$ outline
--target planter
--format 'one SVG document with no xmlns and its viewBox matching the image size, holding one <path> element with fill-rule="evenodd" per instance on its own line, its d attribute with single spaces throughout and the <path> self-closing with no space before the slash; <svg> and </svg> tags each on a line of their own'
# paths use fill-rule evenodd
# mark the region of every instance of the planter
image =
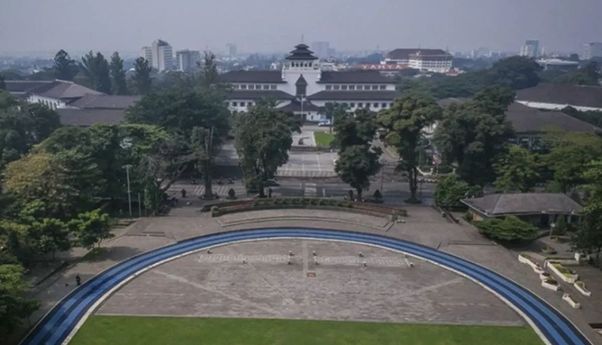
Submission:
<svg viewBox="0 0 602 345">
<path fill-rule="evenodd" d="M 591 291 L 588 290 L 585 285 L 582 281 L 578 281 L 573 284 L 576 290 L 580 292 L 582 295 L 587 296 L 591 296 Z"/>
<path fill-rule="evenodd" d="M 571 284 L 575 283 L 578 279 L 578 275 L 574 273 L 565 267 L 561 264 L 556 262 L 551 262 L 547 261 L 547 267 L 563 281 Z"/>
<path fill-rule="evenodd" d="M 545 288 L 553 291 L 557 291 L 559 290 L 559 286 L 557 282 L 555 280 L 551 279 L 545 279 L 547 280 L 542 280 L 541 286 Z"/>
<path fill-rule="evenodd" d="M 536 268 L 540 267 L 533 258 L 529 256 L 530 255 L 524 253 L 520 253 L 518 256 L 518 261 L 521 263 L 529 265 L 533 270 L 536 270 Z"/>
<path fill-rule="evenodd" d="M 568 293 L 564 293 L 566 294 L 563 294 L 562 299 L 568 303 L 569 305 L 575 309 L 579 309 L 580 307 L 580 303 L 576 302 Z"/>
<path fill-rule="evenodd" d="M 551 277 L 549 273 L 545 272 L 544 272 L 540 274 L 539 275 L 540 280 L 545 281 L 543 280 L 551 279 Z"/>
</svg>

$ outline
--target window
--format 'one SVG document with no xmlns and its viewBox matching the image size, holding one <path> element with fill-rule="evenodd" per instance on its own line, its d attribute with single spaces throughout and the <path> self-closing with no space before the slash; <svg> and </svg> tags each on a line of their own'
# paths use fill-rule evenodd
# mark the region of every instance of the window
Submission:
<svg viewBox="0 0 602 345">
<path fill-rule="evenodd" d="M 240 102 L 240 106 L 243 107 L 247 106 L 246 105 L 246 103 L 244 102 Z"/>
<path fill-rule="evenodd" d="M 344 107 L 348 107 L 348 105 L 345 101 L 343 104 Z"/>
<path fill-rule="evenodd" d="M 240 88 L 244 90 L 247 89 L 247 85 L 246 84 L 242 84 L 241 83 Z"/>
<path fill-rule="evenodd" d="M 278 87 L 274 84 L 271 84 L 270 87 L 271 90 L 276 90 L 277 88 Z"/>
<path fill-rule="evenodd" d="M 373 85 L 372 88 L 372 90 L 378 90 L 379 86 L 378 88 L 378 85 Z"/>
<path fill-rule="evenodd" d="M 349 90 L 355 90 L 355 85 L 349 85 Z"/>
<path fill-rule="evenodd" d="M 237 105 L 238 107 L 237 102 L 232 102 L 232 106 L 235 107 L 237 107 Z"/>
<path fill-rule="evenodd" d="M 326 85 L 326 90 L 332 90 L 332 85 Z"/>
<path fill-rule="evenodd" d="M 374 103 L 373 106 L 374 108 L 378 108 L 379 106 L 379 104 L 378 103 Z"/>
<path fill-rule="evenodd" d="M 341 85 L 341 90 L 347 90 L 347 85 Z"/>
<path fill-rule="evenodd" d="M 264 85 L 263 86 L 263 90 L 269 90 L 270 86 L 271 85 L 266 84 Z"/>
<path fill-rule="evenodd" d="M 387 103 L 382 103 L 381 106 L 382 108 L 386 108 L 387 107 Z"/>
<path fill-rule="evenodd" d="M 351 102 L 350 105 L 350 107 L 353 107 L 351 108 L 355 107 L 355 103 L 353 102 Z"/>
<path fill-rule="evenodd" d="M 252 102 L 248 102 L 248 106 L 253 106 L 254 103 Z"/>
<path fill-rule="evenodd" d="M 370 90 L 370 85 L 364 85 L 364 90 Z"/>
<path fill-rule="evenodd" d="M 254 85 L 253 84 L 249 84 L 248 87 L 249 90 L 253 90 L 254 89 Z"/>
<path fill-rule="evenodd" d="M 364 104 L 362 103 L 358 103 L 358 107 L 361 108 L 363 108 Z"/>
<path fill-rule="evenodd" d="M 338 85 L 334 85 L 333 88 L 335 90 L 339 90 L 340 86 Z"/>
<path fill-rule="evenodd" d="M 256 84 L 255 87 L 256 90 L 261 90 L 262 87 L 260 86 L 262 85 Z"/>
<path fill-rule="evenodd" d="M 386 85 L 380 85 L 380 90 L 386 90 Z"/>
</svg>

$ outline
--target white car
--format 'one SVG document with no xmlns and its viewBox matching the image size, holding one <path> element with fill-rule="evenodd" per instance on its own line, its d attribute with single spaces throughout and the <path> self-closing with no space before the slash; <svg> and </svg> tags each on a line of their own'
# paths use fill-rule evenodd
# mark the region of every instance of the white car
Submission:
<svg viewBox="0 0 602 345">
<path fill-rule="evenodd" d="M 319 127 L 324 127 L 329 126 L 331 125 L 331 121 L 329 120 L 322 120 L 324 121 L 320 121 L 318 124 Z"/>
</svg>

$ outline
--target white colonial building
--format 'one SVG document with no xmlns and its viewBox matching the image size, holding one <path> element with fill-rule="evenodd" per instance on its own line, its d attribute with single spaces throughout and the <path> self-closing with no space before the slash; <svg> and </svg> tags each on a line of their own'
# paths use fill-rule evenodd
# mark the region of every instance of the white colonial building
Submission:
<svg viewBox="0 0 602 345">
<path fill-rule="evenodd" d="M 396 96 L 395 81 L 376 71 L 328 71 L 323 68 L 319 60 L 306 44 L 299 44 L 286 58 L 285 62 L 280 70 L 242 71 L 233 71 L 221 75 L 219 80 L 230 85 L 231 89 L 227 102 L 231 111 L 240 112 L 245 112 L 263 98 L 276 101 L 278 109 L 302 116 L 309 121 L 320 121 L 326 119 L 325 108 L 328 103 L 346 105 L 351 111 L 361 108 L 366 108 L 372 111 L 378 111 L 390 107 Z"/>
<path fill-rule="evenodd" d="M 452 55 L 441 49 L 411 49 L 404 48 L 392 50 L 388 53 L 383 61 L 381 61 L 381 65 L 392 66 L 396 66 L 400 68 L 410 68 L 425 72 L 442 73 L 449 73 L 452 69 L 453 63 L 453 59 Z"/>
</svg>

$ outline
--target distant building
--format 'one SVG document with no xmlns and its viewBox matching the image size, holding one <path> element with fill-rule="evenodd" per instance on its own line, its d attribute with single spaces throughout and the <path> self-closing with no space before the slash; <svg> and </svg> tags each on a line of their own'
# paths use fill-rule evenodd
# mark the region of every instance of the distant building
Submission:
<svg viewBox="0 0 602 345">
<path fill-rule="evenodd" d="M 142 55 L 145 59 L 149 61 L 151 66 L 155 69 L 161 72 L 169 70 L 173 70 L 175 66 L 174 62 L 173 51 L 172 47 L 166 42 L 160 39 L 154 41 L 151 47 L 142 47 Z"/>
<path fill-rule="evenodd" d="M 602 42 L 592 42 L 585 45 L 584 59 L 588 60 L 598 58 L 602 58 Z"/>
<path fill-rule="evenodd" d="M 227 53 L 229 57 L 233 57 L 237 56 L 238 52 L 236 44 L 230 43 L 226 45 L 227 51 Z"/>
<path fill-rule="evenodd" d="M 265 70 L 233 71 L 220 75 L 220 80 L 230 85 L 232 90 L 228 96 L 227 102 L 231 111 L 245 112 L 262 99 L 270 99 L 277 102 L 277 107 L 282 110 L 300 116 L 309 121 L 320 121 L 326 119 L 325 107 L 329 104 L 339 104 L 346 105 L 349 110 L 365 109 L 376 111 L 389 108 L 397 94 L 395 90 L 395 81 L 382 75 L 377 71 L 329 71 L 323 69 L 320 61 L 305 44 L 299 44 L 286 58 L 281 70 Z"/>
<path fill-rule="evenodd" d="M 45 105 L 54 110 L 67 107 L 73 102 L 87 95 L 104 95 L 102 93 L 75 83 L 71 81 L 56 80 L 38 81 L 5 80 L 6 90 L 13 96 L 17 98 L 23 99 L 29 103 L 37 103 Z"/>
<path fill-rule="evenodd" d="M 536 62 L 545 69 L 543 70 L 553 70 L 567 72 L 565 71 L 575 70 L 579 68 L 579 61 L 566 60 L 557 58 L 551 58 L 549 59 L 540 59 Z"/>
<path fill-rule="evenodd" d="M 498 218 L 508 216 L 515 216 L 521 219 L 539 227 L 546 228 L 559 221 L 563 217 L 566 223 L 573 223 L 578 222 L 579 216 L 583 209 L 583 207 L 563 193 L 508 193 L 506 194 L 492 194 L 477 198 L 473 198 L 461 200 L 462 203 L 469 207 L 469 213 L 475 221 L 481 221 L 487 219 Z"/>
<path fill-rule="evenodd" d="M 383 65 L 396 65 L 399 67 L 411 68 L 421 71 L 439 73 L 447 73 L 452 69 L 453 61 L 453 56 L 444 50 L 438 49 L 396 49 L 386 54 L 385 59 L 380 63 Z"/>
<path fill-rule="evenodd" d="M 181 50 L 176 52 L 176 59 L 177 67 L 178 71 L 185 72 L 189 72 L 193 71 L 198 68 L 198 64 L 201 60 L 201 55 L 199 51 L 191 50 Z"/>
<path fill-rule="evenodd" d="M 516 96 L 516 102 L 517 102 L 532 108 L 550 110 L 561 110 L 569 106 L 581 111 L 602 111 L 602 87 L 594 86 L 587 86 L 564 84 L 558 84 L 540 83 L 539 85 L 530 88 L 519 90 Z"/>
<path fill-rule="evenodd" d="M 96 124 L 113 125 L 121 123 L 125 120 L 125 114 L 128 108 L 132 106 L 141 99 L 141 96 L 129 96 L 103 95 L 87 95 L 70 104 L 67 108 L 57 109 L 62 124 L 67 126 L 88 127 Z"/>
<path fill-rule="evenodd" d="M 148 61 L 150 66 L 152 66 L 153 55 L 152 51 L 152 47 L 146 46 L 144 47 L 142 47 L 142 52 L 141 54 L 144 59 Z"/>
<path fill-rule="evenodd" d="M 538 58 L 540 55 L 540 50 L 539 41 L 537 40 L 527 40 L 523 46 L 522 47 L 520 53 L 521 56 L 532 58 Z"/>
</svg>

